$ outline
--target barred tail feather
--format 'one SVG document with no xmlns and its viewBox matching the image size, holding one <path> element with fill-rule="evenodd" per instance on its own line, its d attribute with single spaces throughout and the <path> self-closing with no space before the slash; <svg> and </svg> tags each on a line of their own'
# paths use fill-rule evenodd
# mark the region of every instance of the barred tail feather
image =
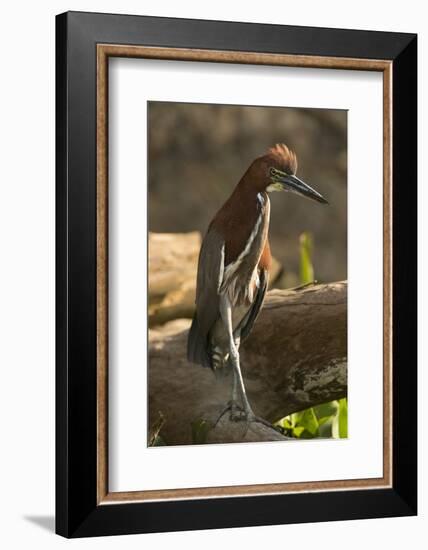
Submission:
<svg viewBox="0 0 428 550">
<path fill-rule="evenodd" d="M 198 324 L 197 316 L 195 314 L 189 331 L 187 347 L 187 357 L 189 362 L 199 364 L 205 367 L 213 368 L 212 362 L 208 350 L 209 349 L 207 335 L 202 333 Z"/>
</svg>

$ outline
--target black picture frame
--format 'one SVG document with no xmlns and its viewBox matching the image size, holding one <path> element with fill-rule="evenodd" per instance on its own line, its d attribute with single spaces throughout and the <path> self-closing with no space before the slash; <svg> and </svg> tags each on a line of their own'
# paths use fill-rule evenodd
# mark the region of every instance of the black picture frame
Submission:
<svg viewBox="0 0 428 550">
<path fill-rule="evenodd" d="M 66 537 L 76 537 L 342 520 L 415 515 L 417 511 L 417 330 L 417 263 L 417 206 L 417 35 L 410 34 L 149 17 L 69 12 L 56 17 L 56 375 L 56 533 Z M 97 231 L 96 220 L 97 123 L 96 116 L 96 46 L 101 43 L 318 56 L 328 56 L 392 61 L 392 263 L 393 457 L 393 479 L 391 488 L 332 491 L 166 501 L 97 504 L 97 470 L 96 275 L 97 267 L 96 244 Z"/>
</svg>

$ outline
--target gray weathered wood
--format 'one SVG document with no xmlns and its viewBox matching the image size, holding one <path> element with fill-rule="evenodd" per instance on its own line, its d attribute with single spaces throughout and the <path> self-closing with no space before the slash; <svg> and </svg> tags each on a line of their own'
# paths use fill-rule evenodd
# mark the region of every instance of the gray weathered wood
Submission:
<svg viewBox="0 0 428 550">
<path fill-rule="evenodd" d="M 317 404 L 346 396 L 347 392 L 347 286 L 346 281 L 323 285 L 314 285 L 298 290 L 275 290 L 268 292 L 265 304 L 251 334 L 241 347 L 241 364 L 249 398 L 255 413 L 270 421 L 275 421 L 291 413 Z M 231 376 L 217 379 L 210 370 L 188 363 L 186 359 L 186 343 L 189 320 L 180 319 L 150 331 L 149 360 L 149 416 L 154 422 L 160 410 L 166 419 L 161 434 L 168 444 L 188 444 L 192 442 L 192 423 L 201 419 L 213 424 L 230 397 Z M 208 434 L 207 442 L 241 441 L 244 431 L 244 422 L 231 422 L 224 416 L 214 431 Z M 269 440 L 283 437 L 260 424 L 247 430 L 246 440 Z"/>
</svg>

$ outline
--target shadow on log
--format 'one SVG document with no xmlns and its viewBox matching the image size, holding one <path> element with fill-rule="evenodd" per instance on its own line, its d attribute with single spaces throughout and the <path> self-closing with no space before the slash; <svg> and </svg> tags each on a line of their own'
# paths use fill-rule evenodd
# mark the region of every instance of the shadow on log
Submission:
<svg viewBox="0 0 428 550">
<path fill-rule="evenodd" d="M 324 285 L 316 285 L 294 290 L 275 290 L 268 292 L 265 303 L 252 332 L 241 348 L 241 365 L 249 399 L 256 414 L 272 422 L 299 410 L 347 396 L 347 282 L 341 282 Z M 191 444 L 195 439 L 195 424 L 202 423 L 206 428 L 206 442 L 270 441 L 287 438 L 261 424 L 252 424 L 245 433 L 245 422 L 230 422 L 227 412 L 214 429 L 210 429 L 215 423 L 230 397 L 231 376 L 218 380 L 210 370 L 186 362 L 186 349 L 189 320 L 179 319 L 149 332 L 149 425 L 155 423 L 160 410 L 165 419 L 161 434 L 168 445 Z"/>
</svg>

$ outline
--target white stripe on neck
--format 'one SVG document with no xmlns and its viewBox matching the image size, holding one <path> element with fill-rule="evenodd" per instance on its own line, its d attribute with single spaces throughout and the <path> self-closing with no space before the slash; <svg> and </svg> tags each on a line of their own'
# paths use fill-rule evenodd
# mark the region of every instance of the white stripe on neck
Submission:
<svg viewBox="0 0 428 550">
<path fill-rule="evenodd" d="M 224 268 L 223 281 L 218 291 L 222 293 L 228 290 L 227 288 L 229 284 L 237 285 L 237 280 L 232 281 L 234 275 L 244 259 L 250 252 L 252 246 L 259 232 L 264 216 L 267 216 L 266 224 L 269 224 L 270 212 L 269 204 L 265 205 L 265 198 L 259 193 L 257 197 L 262 207 L 254 227 L 251 233 L 243 251 L 239 255 L 236 260 Z M 259 259 L 258 257 L 257 262 L 258 264 Z M 228 289 L 233 291 L 235 289 Z"/>
</svg>

